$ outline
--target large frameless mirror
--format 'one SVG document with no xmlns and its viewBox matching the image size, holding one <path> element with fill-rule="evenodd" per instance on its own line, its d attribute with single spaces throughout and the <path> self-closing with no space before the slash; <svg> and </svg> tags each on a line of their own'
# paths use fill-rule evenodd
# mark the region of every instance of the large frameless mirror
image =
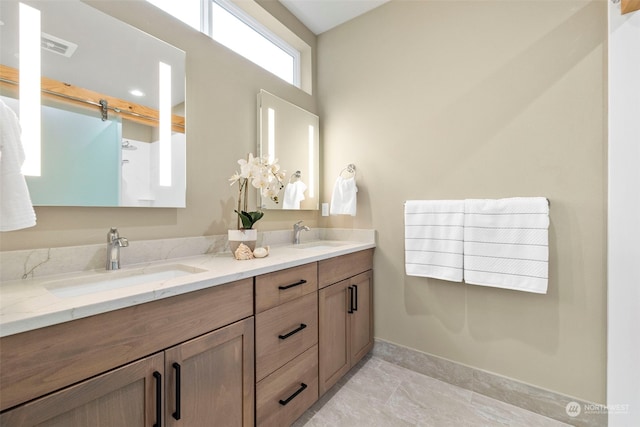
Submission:
<svg viewBox="0 0 640 427">
<path fill-rule="evenodd" d="M 185 108 L 185 52 L 76 0 L 57 1 L 1 0 L 0 8 L 0 99 L 19 115 L 26 158 L 23 168 L 34 206 L 104 206 L 185 207 L 186 171 Z"/>
<path fill-rule="evenodd" d="M 278 204 L 266 197 L 261 198 L 261 209 L 307 210 L 317 210 L 319 206 L 319 117 L 262 89 L 258 96 L 258 110 L 259 152 L 261 156 L 268 156 L 269 160 L 277 159 L 282 169 L 286 170 L 286 177 L 283 189 L 278 198 Z"/>
</svg>

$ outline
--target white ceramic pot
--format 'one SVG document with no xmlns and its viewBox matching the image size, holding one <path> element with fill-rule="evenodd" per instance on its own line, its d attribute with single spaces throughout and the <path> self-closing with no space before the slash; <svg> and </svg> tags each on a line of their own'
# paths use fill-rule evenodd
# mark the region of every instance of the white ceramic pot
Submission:
<svg viewBox="0 0 640 427">
<path fill-rule="evenodd" d="M 257 229 L 240 229 L 238 230 L 228 230 L 228 236 L 229 246 L 232 253 L 234 254 L 240 243 L 242 243 L 249 247 L 252 251 L 255 249 L 257 238 Z"/>
</svg>

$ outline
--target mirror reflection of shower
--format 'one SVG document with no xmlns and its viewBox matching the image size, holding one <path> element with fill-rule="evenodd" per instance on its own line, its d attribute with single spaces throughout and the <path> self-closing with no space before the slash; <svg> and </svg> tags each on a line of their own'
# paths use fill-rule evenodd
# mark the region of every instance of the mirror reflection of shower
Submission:
<svg viewBox="0 0 640 427">
<path fill-rule="evenodd" d="M 129 150 L 134 151 L 138 149 L 138 147 L 132 144 L 131 141 L 124 139 L 123 138 L 121 146 L 122 150 Z"/>
<path fill-rule="evenodd" d="M 122 157 L 121 180 L 121 204 L 131 206 L 148 206 L 154 199 L 152 190 L 151 171 L 151 143 L 140 141 L 127 138 L 123 138 L 121 142 Z"/>
<path fill-rule="evenodd" d="M 142 126 L 124 122 L 123 131 L 128 136 L 122 138 L 120 143 L 121 153 L 121 165 L 120 172 L 121 176 L 120 205 L 146 207 L 159 205 L 170 206 L 178 206 L 184 203 L 184 193 L 176 191 L 178 186 L 168 187 L 159 185 L 160 170 L 159 166 L 160 146 L 156 128 Z M 184 166 L 186 159 L 186 139 L 184 133 L 173 133 L 171 140 L 171 153 L 173 176 L 181 183 L 186 181 L 186 172 Z"/>
<path fill-rule="evenodd" d="M 123 139 L 121 145 L 121 149 L 124 150 L 134 151 L 138 148 L 134 145 L 128 140 Z M 122 158 L 121 163 L 123 165 L 128 164 L 130 163 L 130 159 Z"/>
</svg>

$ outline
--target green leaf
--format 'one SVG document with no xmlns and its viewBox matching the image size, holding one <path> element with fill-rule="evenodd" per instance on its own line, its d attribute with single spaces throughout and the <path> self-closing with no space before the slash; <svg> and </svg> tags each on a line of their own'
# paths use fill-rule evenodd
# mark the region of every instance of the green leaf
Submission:
<svg viewBox="0 0 640 427">
<path fill-rule="evenodd" d="M 242 223 L 244 229 L 252 229 L 253 225 L 264 216 L 264 212 L 258 211 L 254 211 L 250 212 L 242 211 L 238 212 L 237 210 L 234 210 L 239 216 Z"/>
</svg>

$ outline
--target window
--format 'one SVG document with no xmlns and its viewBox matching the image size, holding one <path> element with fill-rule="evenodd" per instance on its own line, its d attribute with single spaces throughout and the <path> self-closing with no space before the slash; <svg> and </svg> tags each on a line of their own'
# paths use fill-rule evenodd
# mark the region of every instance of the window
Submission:
<svg viewBox="0 0 640 427">
<path fill-rule="evenodd" d="M 218 0 L 211 3 L 211 37 L 215 40 L 288 82 L 297 86 L 300 86 L 295 77 L 300 54 L 278 38 L 256 21 L 231 3 Z"/>
<path fill-rule="evenodd" d="M 301 49 L 296 48 L 277 35 L 255 17 L 230 0 L 183 0 L 179 2 L 172 0 L 146 0 L 151 3 L 196 29 L 208 35 L 218 42 L 293 85 L 301 88 Z M 303 44 L 309 54 L 310 49 L 308 46 L 287 29 L 296 45 Z"/>
<path fill-rule="evenodd" d="M 194 28 L 200 31 L 202 27 L 201 22 L 201 4 L 202 0 L 183 0 L 179 1 L 171 0 L 146 0 L 150 3 Z"/>
</svg>

